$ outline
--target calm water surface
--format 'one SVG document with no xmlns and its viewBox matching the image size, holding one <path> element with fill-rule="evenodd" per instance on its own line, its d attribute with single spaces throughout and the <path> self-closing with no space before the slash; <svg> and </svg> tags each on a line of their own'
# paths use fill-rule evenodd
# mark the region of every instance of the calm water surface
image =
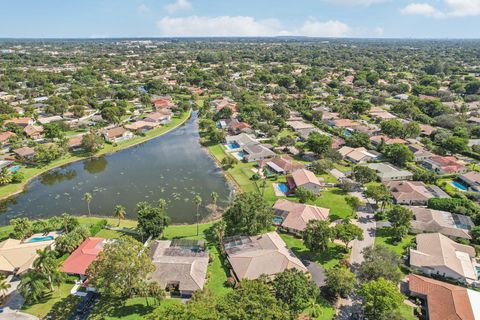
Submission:
<svg viewBox="0 0 480 320">
<path fill-rule="evenodd" d="M 166 134 L 134 147 L 103 157 L 78 162 L 51 171 L 31 181 L 25 192 L 3 202 L 0 217 L 0 224 L 6 224 L 12 217 L 23 216 L 34 218 L 44 218 L 67 212 L 73 214 L 87 214 L 87 205 L 82 199 L 84 193 L 89 192 L 94 196 L 90 206 L 93 215 L 112 216 L 114 205 L 121 204 L 127 208 L 127 217 L 134 218 L 135 204 L 141 201 L 155 202 L 160 198 L 166 199 L 168 206 L 167 211 L 173 223 L 183 223 L 194 222 L 196 209 L 192 198 L 199 193 L 203 200 L 201 211 L 204 217 L 210 212 L 205 206 L 211 203 L 210 195 L 213 190 L 219 194 L 218 204 L 222 206 L 226 204 L 231 192 L 229 185 L 211 158 L 199 144 L 198 126 L 195 113 L 184 125 Z"/>
</svg>

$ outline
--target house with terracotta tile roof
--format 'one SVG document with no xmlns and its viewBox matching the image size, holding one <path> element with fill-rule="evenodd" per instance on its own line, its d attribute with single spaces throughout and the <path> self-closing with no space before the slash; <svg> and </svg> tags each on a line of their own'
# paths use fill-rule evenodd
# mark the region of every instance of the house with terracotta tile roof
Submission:
<svg viewBox="0 0 480 320">
<path fill-rule="evenodd" d="M 287 177 L 287 185 L 289 189 L 289 192 L 293 192 L 297 188 L 304 188 L 313 192 L 316 194 L 319 194 L 321 190 L 322 184 L 319 179 L 313 172 L 306 169 L 300 169 L 293 171 L 291 175 Z"/>
<path fill-rule="evenodd" d="M 21 118 L 14 118 L 4 121 L 4 125 L 11 123 L 18 125 L 24 128 L 29 125 L 33 125 L 34 124 L 34 120 L 31 118 L 27 117 L 23 117 Z"/>
<path fill-rule="evenodd" d="M 202 290 L 206 282 L 207 270 L 209 262 L 209 254 L 204 248 L 204 244 L 197 241 L 181 240 L 154 240 L 150 248 L 150 256 L 156 269 L 151 275 L 152 280 L 156 281 L 162 289 L 166 290 L 172 294 L 178 294 L 182 297 L 187 298 L 191 296 L 195 290 Z"/>
<path fill-rule="evenodd" d="M 314 220 L 327 220 L 329 215 L 330 209 L 295 202 L 284 199 L 277 199 L 273 207 L 275 215 L 283 219 L 280 226 L 287 231 L 294 234 L 299 235 L 304 231 L 309 221 Z"/>
<path fill-rule="evenodd" d="M 424 233 L 416 236 L 416 248 L 410 248 L 410 267 L 427 275 L 433 275 L 451 279 L 467 284 L 480 284 L 479 277 L 477 271 L 480 267 L 475 260 L 476 253 L 474 247 L 457 243 L 449 238 L 439 233 Z"/>
<path fill-rule="evenodd" d="M 34 158 L 35 152 L 34 148 L 28 147 L 21 147 L 14 150 L 13 151 L 13 152 L 19 160 L 30 160 Z"/>
<path fill-rule="evenodd" d="M 0 135 L 0 146 L 4 147 L 8 147 L 9 145 L 10 140 L 14 135 L 15 137 L 15 133 L 8 131 L 6 132 L 1 132 Z"/>
<path fill-rule="evenodd" d="M 83 135 L 79 135 L 71 137 L 67 140 L 67 145 L 70 150 L 74 151 L 78 151 L 82 149 L 82 147 Z"/>
<path fill-rule="evenodd" d="M 470 217 L 463 215 L 437 210 L 435 210 L 423 207 L 410 207 L 409 209 L 413 212 L 414 218 L 411 222 L 411 230 L 415 233 L 435 233 L 437 232 L 449 237 L 456 238 L 471 239 L 470 230 L 475 226 Z"/>
<path fill-rule="evenodd" d="M 159 126 L 159 123 L 141 120 L 124 125 L 125 129 L 129 130 L 135 133 L 140 134 L 145 133 Z"/>
<path fill-rule="evenodd" d="M 387 188 L 389 189 L 396 204 L 411 205 L 426 205 L 429 199 L 434 198 L 450 198 L 450 196 L 437 186 L 433 185 L 427 185 L 420 181 L 389 181 L 384 183 Z"/>
<path fill-rule="evenodd" d="M 408 290 L 410 296 L 417 297 L 423 301 L 423 309 L 427 319 L 432 320 L 480 320 L 480 293 L 476 291 L 462 287 L 429 278 L 414 274 L 408 275 Z"/>
<path fill-rule="evenodd" d="M 452 156 L 433 156 L 428 159 L 423 160 L 421 163 L 423 167 L 438 174 L 466 173 L 468 169 L 464 164 L 460 163 L 456 157 Z"/>
<path fill-rule="evenodd" d="M 43 138 L 43 132 L 44 130 L 42 126 L 32 125 L 27 125 L 23 130 L 24 133 L 30 138 L 34 140 L 38 140 L 42 138 Z"/>
<path fill-rule="evenodd" d="M 106 243 L 106 239 L 101 238 L 90 237 L 85 240 L 80 245 L 76 250 L 72 252 L 68 258 L 62 263 L 60 270 L 68 274 L 73 274 L 83 276 L 86 274 L 86 270 L 93 261 L 95 261 L 100 252 L 103 251 L 104 244 Z"/>
<path fill-rule="evenodd" d="M 170 122 L 171 121 L 172 113 L 161 111 L 156 111 L 148 114 L 147 114 L 143 120 L 146 122 L 149 122 L 161 124 L 166 124 Z"/>
<path fill-rule="evenodd" d="M 225 251 L 234 276 L 238 282 L 243 279 L 255 280 L 264 275 L 273 278 L 276 274 L 293 268 L 303 272 L 309 272 L 303 264 L 287 246 L 277 232 L 270 232 L 262 235 L 252 236 L 235 236 L 225 238 L 222 244 Z"/>
</svg>

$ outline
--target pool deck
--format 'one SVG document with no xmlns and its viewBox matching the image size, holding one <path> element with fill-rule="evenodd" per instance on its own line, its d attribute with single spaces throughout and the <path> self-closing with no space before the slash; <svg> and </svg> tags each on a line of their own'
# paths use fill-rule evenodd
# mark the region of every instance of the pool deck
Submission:
<svg viewBox="0 0 480 320">
<path fill-rule="evenodd" d="M 272 184 L 274 191 L 275 195 L 278 197 L 284 197 L 287 195 L 282 191 L 281 190 L 278 183 L 272 183 Z"/>
</svg>

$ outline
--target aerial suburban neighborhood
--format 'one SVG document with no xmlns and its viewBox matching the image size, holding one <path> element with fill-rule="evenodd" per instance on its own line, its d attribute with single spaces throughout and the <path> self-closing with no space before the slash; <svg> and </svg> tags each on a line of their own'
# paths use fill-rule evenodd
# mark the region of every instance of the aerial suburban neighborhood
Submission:
<svg viewBox="0 0 480 320">
<path fill-rule="evenodd" d="M 480 42 L 468 31 L 441 27 L 480 16 L 478 0 L 408 2 L 402 7 L 395 1 L 299 1 L 308 18 L 301 26 L 280 21 L 281 10 L 299 11 L 287 3 L 225 4 L 212 5 L 212 15 L 201 15 L 200 4 L 207 1 L 72 1 L 54 6 L 47 0 L 25 0 L 0 5 L 0 319 L 8 319 L 291 320 L 354 320 L 480 320 Z M 318 21 L 314 12 L 323 10 L 329 15 L 361 12 L 373 20 L 387 27 L 351 27 L 338 20 Z M 267 4 L 279 19 L 230 15 L 237 10 L 255 10 Z M 373 10 L 390 10 L 391 22 L 411 31 L 398 34 L 384 18 L 374 19 Z M 136 32 L 149 23 L 155 24 L 161 34 Z M 8 11 L 15 17 L 26 11 L 22 26 L 4 13 Z M 120 33 L 91 31 L 112 24 Z M 427 20 L 439 30 L 420 31 Z M 51 16 L 55 13 L 72 19 L 70 24 Z M 81 21 L 87 7 L 94 18 Z"/>
</svg>

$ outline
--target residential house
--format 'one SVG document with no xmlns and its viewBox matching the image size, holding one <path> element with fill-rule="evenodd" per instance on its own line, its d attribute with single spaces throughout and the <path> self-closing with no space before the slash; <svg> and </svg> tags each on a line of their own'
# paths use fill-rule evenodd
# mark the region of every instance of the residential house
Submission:
<svg viewBox="0 0 480 320">
<path fill-rule="evenodd" d="M 96 260 L 99 253 L 103 251 L 104 245 L 106 242 L 106 240 L 102 238 L 89 237 L 83 241 L 77 249 L 73 251 L 70 255 L 62 264 L 60 268 L 61 271 L 68 274 L 73 274 L 82 276 L 86 276 L 86 271 L 92 262 Z"/>
<path fill-rule="evenodd" d="M 362 164 L 376 171 L 379 179 L 383 182 L 390 181 L 409 180 L 413 180 L 413 173 L 407 170 L 401 169 L 387 162 L 381 163 L 374 163 Z"/>
<path fill-rule="evenodd" d="M 456 157 L 452 156 L 434 156 L 427 159 L 423 160 L 421 164 L 426 168 L 438 174 L 466 173 L 468 170 L 468 168 L 458 161 Z"/>
<path fill-rule="evenodd" d="M 248 162 L 254 162 L 272 158 L 276 155 L 275 153 L 264 145 L 260 144 L 248 144 L 250 145 L 245 145 L 243 148 L 243 160 L 247 161 Z"/>
<path fill-rule="evenodd" d="M 218 112 L 225 108 L 229 108 L 232 112 L 232 113 L 236 113 L 237 111 L 237 105 L 231 98 L 227 97 L 223 97 L 212 101 L 212 104 L 216 112 Z"/>
<path fill-rule="evenodd" d="M 175 107 L 175 105 L 171 99 L 171 97 L 166 96 L 164 97 L 157 97 L 153 99 L 152 98 L 152 103 L 157 110 L 168 109 Z"/>
<path fill-rule="evenodd" d="M 436 129 L 433 127 L 429 125 L 423 124 L 419 124 L 420 128 L 420 135 L 426 137 L 430 136 Z"/>
<path fill-rule="evenodd" d="M 19 160 L 31 160 L 34 158 L 35 152 L 34 148 L 28 147 L 22 147 L 14 150 L 13 151 L 13 152 Z"/>
<path fill-rule="evenodd" d="M 338 150 L 345 145 L 345 140 L 343 138 L 337 137 L 333 137 L 332 140 L 332 149 L 337 150 Z"/>
<path fill-rule="evenodd" d="M 289 193 L 295 192 L 295 188 L 304 188 L 313 192 L 316 194 L 319 194 L 321 190 L 322 184 L 319 179 L 313 172 L 305 169 L 300 169 L 293 171 L 291 175 L 287 177 L 287 185 L 289 189 Z"/>
<path fill-rule="evenodd" d="M 433 233 L 437 232 L 449 237 L 471 239 L 470 231 L 474 226 L 474 225 L 470 217 L 453 213 L 421 207 L 410 207 L 414 215 L 414 219 L 411 224 L 412 231 L 416 233 Z"/>
<path fill-rule="evenodd" d="M 76 135 L 78 136 L 70 137 L 67 141 L 67 145 L 70 150 L 74 151 L 78 151 L 82 149 L 82 147 L 83 135 Z"/>
<path fill-rule="evenodd" d="M 180 239 L 178 240 L 154 240 L 150 249 L 150 256 L 155 267 L 155 270 L 150 277 L 159 284 L 161 288 L 173 294 L 178 294 L 182 297 L 186 298 L 191 296 L 195 291 L 202 290 L 206 282 L 206 278 L 209 259 L 208 251 L 205 250 L 203 241 L 187 240 Z"/>
<path fill-rule="evenodd" d="M 307 140 L 311 133 L 315 132 L 320 134 L 323 135 L 331 136 L 331 135 L 323 131 L 318 128 L 314 127 L 310 128 L 305 128 L 296 130 L 297 135 L 299 136 L 300 140 L 305 141 Z"/>
<path fill-rule="evenodd" d="M 387 120 L 396 119 L 397 117 L 389 112 L 381 108 L 377 107 L 372 107 L 369 112 L 369 115 L 373 118 L 378 121 L 383 121 Z"/>
<path fill-rule="evenodd" d="M 27 127 L 28 125 L 32 125 L 34 124 L 34 120 L 31 118 L 27 117 L 23 117 L 21 118 L 15 118 L 9 119 L 4 121 L 4 125 L 11 123 L 18 125 L 23 128 Z"/>
<path fill-rule="evenodd" d="M 315 126 L 302 120 L 295 120 L 291 121 L 287 121 L 286 124 L 295 131 L 301 130 L 304 129 L 311 129 L 315 128 Z"/>
<path fill-rule="evenodd" d="M 43 132 L 44 130 L 42 126 L 32 125 L 27 125 L 23 130 L 23 131 L 25 134 L 25 135 L 34 140 L 38 140 L 43 138 Z"/>
<path fill-rule="evenodd" d="M 304 168 L 303 164 L 298 163 L 294 162 L 293 158 L 287 155 L 281 155 L 275 157 L 271 159 L 259 161 L 259 168 L 264 169 L 262 168 L 267 168 L 271 171 L 278 174 L 287 174 L 292 172 L 298 169 Z"/>
<path fill-rule="evenodd" d="M 399 138 L 391 138 L 385 135 L 378 135 L 370 137 L 371 144 L 377 147 L 383 143 L 386 144 L 406 144 L 407 142 L 406 140 Z"/>
<path fill-rule="evenodd" d="M 259 144 L 259 143 L 256 139 L 249 135 L 244 133 L 241 133 L 241 134 L 233 136 L 228 136 L 225 138 L 229 151 L 241 149 L 245 146 L 253 144 Z"/>
<path fill-rule="evenodd" d="M 14 136 L 15 136 L 15 133 L 8 131 L 6 132 L 1 132 L 0 135 L 0 146 L 4 148 L 5 148 L 9 147 L 10 143 L 10 139 Z"/>
<path fill-rule="evenodd" d="M 356 164 L 363 163 L 373 160 L 377 160 L 381 155 L 381 154 L 375 151 L 371 150 L 367 150 L 366 148 L 362 147 L 358 148 L 354 148 L 346 146 L 345 146 L 338 150 L 338 151 L 342 156 L 345 160 L 349 161 Z"/>
<path fill-rule="evenodd" d="M 422 305 L 426 315 L 426 319 L 433 320 L 480 320 L 480 293 L 476 291 L 444 282 L 414 274 L 408 275 L 408 287 L 409 295 L 415 297 L 419 298 L 423 301 Z"/>
<path fill-rule="evenodd" d="M 438 187 L 434 185 L 427 185 L 420 181 L 388 181 L 383 184 L 389 189 L 396 204 L 411 205 L 426 205 L 429 199 L 434 198 L 451 198 L 445 192 Z"/>
<path fill-rule="evenodd" d="M 457 178 L 463 185 L 467 187 L 469 191 L 480 192 L 480 173 L 476 171 L 471 171 L 466 173 L 465 173 Z"/>
<path fill-rule="evenodd" d="M 55 115 L 57 116 L 40 116 L 37 121 L 42 124 L 42 125 L 47 124 L 58 121 L 60 121 L 64 120 L 61 116 Z"/>
<path fill-rule="evenodd" d="M 348 119 L 334 119 L 332 120 L 328 120 L 326 121 L 328 125 L 338 128 L 341 128 L 346 129 L 355 127 L 361 125 L 356 121 Z"/>
<path fill-rule="evenodd" d="M 410 144 L 412 145 L 408 145 L 408 147 L 412 152 L 414 155 L 414 161 L 419 162 L 430 158 L 435 155 L 429 151 L 421 145 L 417 144 Z"/>
<path fill-rule="evenodd" d="M 232 275 L 239 281 L 243 279 L 258 279 L 260 276 L 265 275 L 272 278 L 278 273 L 282 272 L 288 269 L 296 269 L 302 272 L 308 272 L 306 267 L 303 264 L 287 246 L 277 232 L 270 232 L 265 234 L 256 236 L 236 236 L 225 238 L 223 242 L 223 247 L 232 270 Z"/>
<path fill-rule="evenodd" d="M 116 127 L 109 129 L 105 130 L 102 134 L 104 138 L 107 142 L 113 143 L 117 143 L 128 140 L 134 137 L 134 134 L 130 131 L 129 131 L 122 127 Z"/>
<path fill-rule="evenodd" d="M 129 124 L 125 125 L 125 129 L 129 130 L 135 133 L 140 134 L 145 133 L 159 126 L 159 123 L 155 122 L 152 122 L 140 120 Z"/>
<path fill-rule="evenodd" d="M 236 119 L 232 119 L 226 123 L 226 127 L 229 133 L 234 135 L 242 133 L 242 132 L 251 131 L 251 129 L 250 125 L 244 122 L 242 122 Z"/>
<path fill-rule="evenodd" d="M 161 124 L 166 124 L 170 122 L 171 121 L 172 113 L 165 110 L 161 110 L 163 111 L 157 111 L 147 114 L 143 120 L 146 122 L 149 122 Z"/>
<path fill-rule="evenodd" d="M 435 275 L 455 280 L 467 284 L 478 284 L 478 275 L 475 267 L 480 267 L 475 261 L 475 248 L 471 246 L 460 244 L 439 233 L 425 233 L 416 235 L 416 249 L 410 248 L 410 267 L 427 275 Z"/>
<path fill-rule="evenodd" d="M 294 202 L 284 199 L 278 199 L 275 203 L 273 207 L 276 216 L 280 217 L 282 220 L 280 226 L 289 232 L 294 234 L 299 235 L 304 231 L 309 221 L 314 220 L 327 220 L 329 215 L 330 209 Z"/>
<path fill-rule="evenodd" d="M 0 272 L 18 275 L 23 273 L 31 269 L 34 261 L 38 256 L 37 251 L 52 247 L 55 236 L 50 236 L 43 241 L 32 241 L 32 238 L 37 237 L 41 237 L 44 235 L 37 234 L 26 240 L 8 239 L 0 242 Z"/>
</svg>

